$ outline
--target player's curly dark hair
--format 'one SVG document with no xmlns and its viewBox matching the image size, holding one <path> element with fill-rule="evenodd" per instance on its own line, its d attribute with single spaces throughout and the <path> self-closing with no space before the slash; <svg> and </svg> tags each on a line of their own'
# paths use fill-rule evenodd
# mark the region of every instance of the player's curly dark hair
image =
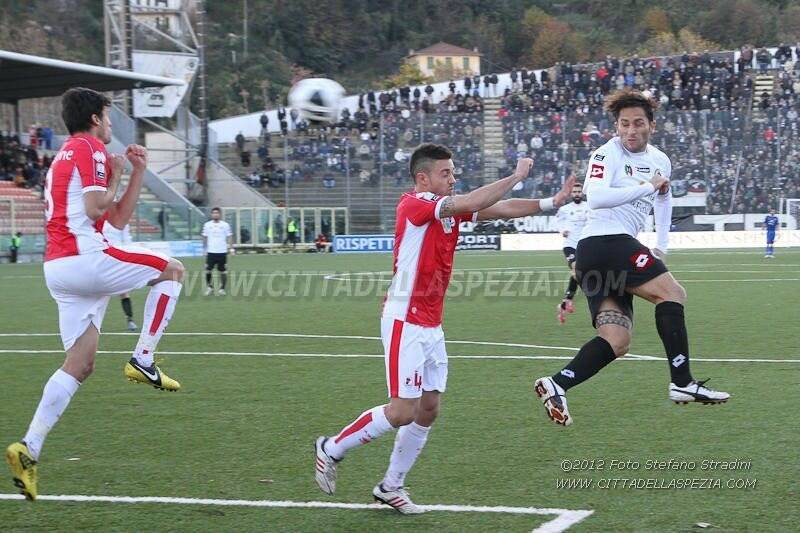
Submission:
<svg viewBox="0 0 800 533">
<path fill-rule="evenodd" d="M 443 160 L 452 159 L 452 153 L 446 146 L 430 143 L 425 143 L 418 146 L 414 151 L 410 159 L 409 168 L 411 175 L 413 181 L 417 173 L 428 171 L 431 163 L 435 160 Z"/>
<path fill-rule="evenodd" d="M 611 113 L 616 121 L 622 109 L 633 107 L 639 107 L 643 109 L 650 123 L 654 121 L 654 114 L 658 107 L 658 102 L 650 96 L 644 94 L 640 91 L 629 88 L 625 88 L 608 96 L 605 101 L 605 108 L 607 112 Z"/>
<path fill-rule="evenodd" d="M 102 116 L 104 108 L 111 106 L 111 100 L 103 94 L 88 88 L 77 87 L 67 90 L 62 97 L 62 118 L 69 133 L 86 132 L 92 127 L 92 115 Z"/>
</svg>

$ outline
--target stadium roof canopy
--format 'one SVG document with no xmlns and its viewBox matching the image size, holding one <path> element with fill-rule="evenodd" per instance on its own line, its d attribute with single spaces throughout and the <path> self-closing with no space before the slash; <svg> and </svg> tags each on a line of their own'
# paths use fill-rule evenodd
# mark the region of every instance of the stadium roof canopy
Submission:
<svg viewBox="0 0 800 533">
<path fill-rule="evenodd" d="M 59 96 L 72 87 L 81 86 L 104 92 L 150 87 L 175 86 L 186 85 L 183 80 L 143 74 L 122 70 L 79 63 L 64 61 L 0 50 L 0 102 L 15 103 L 22 99 Z"/>
</svg>

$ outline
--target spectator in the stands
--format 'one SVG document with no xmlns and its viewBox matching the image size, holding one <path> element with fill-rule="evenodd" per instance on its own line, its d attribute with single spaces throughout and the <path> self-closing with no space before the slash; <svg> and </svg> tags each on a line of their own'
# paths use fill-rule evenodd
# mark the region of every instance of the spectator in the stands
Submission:
<svg viewBox="0 0 800 533">
<path fill-rule="evenodd" d="M 268 128 L 269 118 L 265 110 L 260 117 L 259 121 L 261 126 L 260 137 L 263 139 L 267 137 L 268 133 Z"/>
<path fill-rule="evenodd" d="M 239 131 L 235 138 L 235 142 L 237 147 L 237 152 L 240 156 L 243 151 L 245 146 L 245 144 L 246 140 L 242 132 L 240 131 Z"/>
</svg>

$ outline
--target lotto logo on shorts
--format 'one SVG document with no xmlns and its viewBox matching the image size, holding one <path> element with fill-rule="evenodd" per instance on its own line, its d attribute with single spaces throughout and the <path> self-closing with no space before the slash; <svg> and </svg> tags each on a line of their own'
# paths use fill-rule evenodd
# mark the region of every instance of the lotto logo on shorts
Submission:
<svg viewBox="0 0 800 533">
<path fill-rule="evenodd" d="M 603 179 L 604 175 L 604 166 L 597 164 L 591 164 L 590 178 Z"/>
<path fill-rule="evenodd" d="M 650 267 L 654 262 L 653 256 L 643 252 L 632 255 L 630 259 L 632 263 L 637 271 L 643 271 Z"/>
</svg>

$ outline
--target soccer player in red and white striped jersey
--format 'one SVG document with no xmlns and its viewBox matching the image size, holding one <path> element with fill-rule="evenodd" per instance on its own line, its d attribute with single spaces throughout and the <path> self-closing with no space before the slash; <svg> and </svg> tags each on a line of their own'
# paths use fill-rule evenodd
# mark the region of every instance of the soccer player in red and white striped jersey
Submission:
<svg viewBox="0 0 800 533">
<path fill-rule="evenodd" d="M 67 91 L 62 98 L 62 116 L 70 135 L 55 157 L 47 175 L 45 187 L 47 239 L 44 268 L 45 281 L 52 296 L 58 304 L 60 332 L 66 356 L 63 366 L 52 375 L 44 388 L 41 400 L 23 440 L 9 446 L 5 453 L 16 484 L 28 499 L 35 499 L 37 492 L 37 464 L 43 443 L 48 433 L 59 419 L 82 382 L 92 373 L 102 321 L 110 298 L 147 285 L 151 287 L 145 306 L 143 328 L 132 357 L 123 371 L 129 380 L 148 384 L 160 389 L 179 390 L 180 384 L 163 373 L 154 363 L 153 353 L 171 317 L 181 290 L 184 267 L 179 261 L 145 249 L 110 245 L 100 233 L 105 223 L 121 229 L 128 223 L 137 203 L 147 162 L 146 148 L 136 145 L 127 146 L 125 155 L 109 155 L 104 146 L 113 140 L 109 112 L 111 102 L 107 97 L 90 89 L 75 88 Z M 133 168 L 127 190 L 119 200 L 115 199 L 126 158 Z"/>
<path fill-rule="evenodd" d="M 526 216 L 557 207 L 566 202 L 574 182 L 572 177 L 554 197 L 545 199 L 501 199 L 518 183 L 526 178 L 533 163 L 532 159 L 520 159 L 512 175 L 463 195 L 454 195 L 455 176 L 452 154 L 445 146 L 424 143 L 414 151 L 410 160 L 410 171 L 415 188 L 403 195 L 397 207 L 392 282 L 385 299 L 381 323 L 381 334 L 384 347 L 389 403 L 368 409 L 334 436 L 317 438 L 315 476 L 320 489 L 329 494 L 335 492 L 336 466 L 349 450 L 365 444 L 391 430 L 399 428 L 385 478 L 372 489 L 374 498 L 405 514 L 424 512 L 422 508 L 414 504 L 403 487 L 406 475 L 416 460 L 426 441 L 431 427 L 438 414 L 441 394 L 445 391 L 447 378 L 447 358 L 444 335 L 441 327 L 444 299 L 449 282 L 461 222 Z"/>
</svg>

